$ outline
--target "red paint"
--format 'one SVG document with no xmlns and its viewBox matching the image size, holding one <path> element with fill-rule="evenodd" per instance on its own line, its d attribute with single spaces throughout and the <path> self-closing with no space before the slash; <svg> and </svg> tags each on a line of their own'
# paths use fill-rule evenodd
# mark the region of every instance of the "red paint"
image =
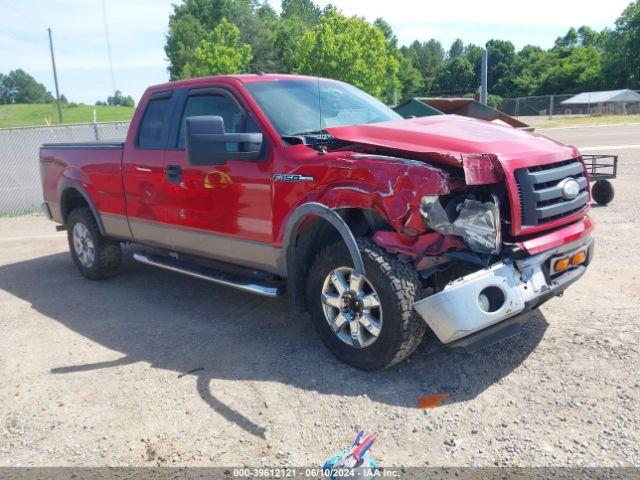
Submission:
<svg viewBox="0 0 640 480">
<path fill-rule="evenodd" d="M 382 231 L 378 231 L 373 236 L 372 240 L 379 246 L 383 247 L 390 253 L 395 254 L 400 253 L 416 259 L 424 255 L 432 256 L 440 254 L 450 250 L 464 250 L 468 248 L 460 237 L 450 236 L 446 236 L 436 232 L 429 233 L 415 237 L 410 237 L 396 232 Z"/>
<path fill-rule="evenodd" d="M 536 227 L 521 226 L 519 200 L 514 175 L 515 169 L 561 161 L 580 156 L 575 149 L 538 135 L 470 118 L 448 115 L 327 129 L 336 137 L 351 143 L 350 149 L 331 151 L 324 154 L 304 145 L 287 146 L 243 87 L 246 82 L 290 80 L 317 82 L 316 78 L 280 75 L 236 75 L 184 80 L 151 87 L 145 93 L 132 120 L 124 149 L 41 149 L 44 199 L 55 204 L 60 200 L 59 184 L 63 177 L 75 178 L 87 192 L 99 211 L 186 228 L 282 246 L 287 222 L 296 208 L 305 202 L 319 202 L 331 208 L 358 208 L 375 210 L 395 231 L 379 233 L 376 238 L 385 246 L 412 256 L 438 254 L 451 242 L 450 248 L 463 248 L 447 236 L 434 243 L 434 233 L 428 231 L 418 210 L 423 195 L 442 195 L 465 186 L 505 182 L 511 206 L 511 233 L 529 253 L 534 253 L 589 233 L 592 225 L 584 210 L 568 218 Z M 201 167 L 188 164 L 185 153 L 174 148 L 166 151 L 139 149 L 135 143 L 139 123 L 151 95 L 172 90 L 214 86 L 227 88 L 258 124 L 268 145 L 268 157 L 261 163 L 232 161 L 220 166 Z M 303 174 L 314 178 L 313 182 L 272 182 L 273 173 Z M 170 184 L 166 178 L 166 165 L 181 165 L 183 176 L 181 184 Z M 589 225 L 580 232 L 576 225 Z"/>
<path fill-rule="evenodd" d="M 582 220 L 546 234 L 534 237 L 518 243 L 519 247 L 531 255 L 535 255 L 556 247 L 579 240 L 588 236 L 592 233 L 594 226 L 593 222 L 590 217 L 585 216 Z"/>
<path fill-rule="evenodd" d="M 361 125 L 328 129 L 334 136 L 347 141 L 358 142 L 368 146 L 438 163 L 460 167 L 469 162 L 473 168 L 467 168 L 465 174 L 471 173 L 470 180 L 476 183 L 495 183 L 497 164 L 501 167 L 508 189 L 509 199 L 512 207 L 511 232 L 515 237 L 552 229 L 572 222 L 584 216 L 588 208 L 571 216 L 539 226 L 531 227 L 522 225 L 520 213 L 521 207 L 514 175 L 515 170 L 532 166 L 548 164 L 579 157 L 579 152 L 575 149 L 540 135 L 480 120 L 452 115 L 443 115 L 367 125 Z M 477 157 L 487 153 L 492 160 L 493 169 L 479 167 Z"/>
<path fill-rule="evenodd" d="M 468 185 L 486 185 L 499 183 L 503 178 L 502 168 L 496 156 L 492 154 L 484 155 L 469 155 L 463 157 L 463 168 L 465 176 L 465 183 Z"/>
</svg>

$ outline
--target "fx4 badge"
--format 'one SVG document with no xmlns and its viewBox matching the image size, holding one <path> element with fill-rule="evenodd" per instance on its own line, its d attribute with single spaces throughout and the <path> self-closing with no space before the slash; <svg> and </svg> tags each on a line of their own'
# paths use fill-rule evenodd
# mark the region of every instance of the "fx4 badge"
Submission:
<svg viewBox="0 0 640 480">
<path fill-rule="evenodd" d="M 297 174 L 274 174 L 272 178 L 274 182 L 278 181 L 287 182 L 311 182 L 315 180 L 314 177 L 301 175 Z"/>
</svg>

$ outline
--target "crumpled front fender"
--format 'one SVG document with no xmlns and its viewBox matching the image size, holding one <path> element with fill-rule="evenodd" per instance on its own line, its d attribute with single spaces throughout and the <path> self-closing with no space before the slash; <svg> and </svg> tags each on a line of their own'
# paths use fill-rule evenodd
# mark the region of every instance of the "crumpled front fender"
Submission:
<svg viewBox="0 0 640 480">
<path fill-rule="evenodd" d="M 315 200 L 332 208 L 360 208 L 373 210 L 392 226 L 397 231 L 413 236 L 426 232 L 427 228 L 420 214 L 420 200 L 425 195 L 444 195 L 450 193 L 457 185 L 449 172 L 422 162 L 379 155 L 355 154 L 327 162 L 329 169 Z"/>
</svg>

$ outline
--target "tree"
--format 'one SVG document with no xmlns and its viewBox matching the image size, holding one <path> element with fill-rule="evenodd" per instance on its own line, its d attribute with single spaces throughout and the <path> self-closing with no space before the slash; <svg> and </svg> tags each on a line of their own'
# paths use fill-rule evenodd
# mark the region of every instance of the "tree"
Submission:
<svg viewBox="0 0 640 480">
<path fill-rule="evenodd" d="M 282 71 L 288 73 L 294 70 L 295 64 L 295 53 L 297 48 L 297 44 L 305 33 L 316 25 L 322 15 L 321 9 L 310 0 L 283 0 L 282 5 L 282 12 L 279 20 L 276 24 L 275 30 L 274 47 L 282 65 Z"/>
<path fill-rule="evenodd" d="M 260 72 L 278 72 L 283 70 L 283 64 L 275 48 L 275 41 L 276 37 L 275 32 L 279 19 L 276 13 L 270 5 L 266 2 L 254 8 L 253 12 L 240 19 L 242 23 L 236 24 L 240 30 L 240 39 L 242 43 L 246 43 L 251 47 L 252 55 L 252 59 L 245 71 Z"/>
<path fill-rule="evenodd" d="M 283 0 L 281 5 L 282 9 L 281 17 L 283 20 L 288 19 L 299 19 L 308 24 L 312 25 L 318 21 L 322 14 L 321 9 L 311 0 Z"/>
<path fill-rule="evenodd" d="M 470 44 L 464 47 L 463 55 L 469 62 L 472 65 L 474 74 L 473 85 L 479 87 L 481 83 L 482 53 L 482 47 L 474 44 Z"/>
<path fill-rule="evenodd" d="M 400 99 L 409 98 L 422 91 L 424 87 L 423 79 L 421 73 L 416 67 L 415 51 L 406 49 L 408 50 L 400 52 L 400 60 L 399 65 L 398 78 L 400 85 Z"/>
<path fill-rule="evenodd" d="M 250 45 L 240 43 L 240 33 L 237 27 L 223 18 L 216 28 L 203 40 L 194 52 L 194 59 L 185 65 L 182 73 L 185 78 L 191 77 L 224 74 L 234 74 L 246 72 L 252 57 Z"/>
<path fill-rule="evenodd" d="M 573 47 L 578 46 L 579 42 L 579 37 L 578 33 L 575 28 L 571 27 L 566 34 L 562 37 L 558 37 L 555 42 L 555 47 Z"/>
<path fill-rule="evenodd" d="M 206 36 L 206 31 L 202 24 L 199 20 L 189 13 L 181 15 L 174 14 L 170 17 L 169 24 L 169 32 L 165 48 L 165 52 L 169 60 L 169 65 L 168 69 L 171 80 L 176 80 L 182 76 L 182 71 L 185 65 L 194 59 L 194 53 L 201 40 Z"/>
<path fill-rule="evenodd" d="M 477 85 L 473 85 L 474 75 L 473 67 L 469 61 L 462 56 L 458 56 L 444 62 L 438 72 L 436 82 L 438 90 L 452 92 L 468 92 L 475 89 Z"/>
<path fill-rule="evenodd" d="M 395 58 L 396 62 L 388 62 L 387 81 L 380 98 L 387 103 L 395 103 L 399 100 L 398 96 L 401 95 L 401 84 L 399 78 L 399 69 L 402 62 L 402 57 L 397 48 L 397 38 L 394 33 L 391 26 L 383 19 L 379 17 L 374 21 L 373 26 L 379 30 L 383 35 L 386 41 L 388 54 L 391 58 Z M 410 74 L 410 72 L 406 71 L 402 74 Z"/>
<path fill-rule="evenodd" d="M 295 55 L 295 71 L 305 74 L 323 76 L 342 80 L 352 84 L 378 97 L 382 96 L 390 78 L 397 78 L 398 61 L 389 51 L 387 41 L 380 30 L 358 17 L 346 17 L 332 9 L 326 12 L 314 28 L 306 32 L 300 40 Z"/>
<path fill-rule="evenodd" d="M 255 71 L 279 71 L 283 67 L 275 46 L 275 32 L 278 21 L 278 17 L 275 12 L 267 3 L 254 0 L 185 0 L 181 4 L 173 4 L 173 11 L 169 19 L 169 30 L 165 47 L 165 52 L 169 61 L 168 69 L 172 80 L 184 77 L 183 70 L 186 64 L 195 61 L 195 51 L 224 18 L 238 27 L 240 34 L 240 41 L 251 46 L 254 57 L 247 70 Z"/>
<path fill-rule="evenodd" d="M 584 46 L 595 46 L 600 47 L 602 46 L 603 34 L 594 30 L 587 26 L 582 26 L 577 30 L 579 41 L 579 45 Z"/>
<path fill-rule="evenodd" d="M 557 55 L 550 63 L 538 92 L 542 94 L 555 94 L 559 92 L 575 92 L 587 90 L 597 90 L 605 87 L 602 65 L 602 57 L 599 50 L 593 46 L 579 46 L 568 51 L 566 55 Z"/>
<path fill-rule="evenodd" d="M 415 40 L 409 47 L 403 47 L 402 52 L 406 48 L 414 53 L 408 56 L 414 60 L 414 65 L 420 72 L 423 78 L 423 88 L 429 92 L 434 85 L 438 71 L 444 59 L 445 53 L 443 47 L 437 40 L 432 39 L 424 43 Z"/>
<path fill-rule="evenodd" d="M 7 80 L 7 76 L 1 73 L 0 74 L 0 104 L 6 104 L 10 103 L 10 92 Z"/>
<path fill-rule="evenodd" d="M 640 0 L 637 0 L 627 6 L 620 17 L 616 20 L 614 31 L 604 31 L 604 69 L 607 81 L 612 87 L 640 89 Z"/>
<path fill-rule="evenodd" d="M 539 92 L 551 60 L 550 59 L 553 55 L 536 46 L 527 45 L 517 54 L 514 69 L 516 73 L 513 82 L 512 96 L 526 96 L 533 95 Z"/>
<path fill-rule="evenodd" d="M 121 106 L 132 107 L 136 104 L 131 96 L 124 96 L 120 90 L 116 90 L 113 96 L 109 96 L 106 101 L 96 101 L 95 104 L 97 106 Z"/>
<path fill-rule="evenodd" d="M 379 17 L 374 20 L 373 26 L 379 29 L 383 34 L 388 43 L 388 47 L 392 50 L 397 50 L 397 45 L 398 41 L 389 23 L 387 23 L 383 18 Z"/>
<path fill-rule="evenodd" d="M 456 58 L 462 56 L 462 55 L 464 51 L 464 44 L 462 40 L 460 39 L 456 39 L 452 44 L 447 55 L 449 60 L 450 59 Z"/>
<path fill-rule="evenodd" d="M 488 69 L 487 73 L 488 81 L 488 85 L 492 93 L 502 96 L 511 96 L 514 90 L 515 62 L 516 58 L 514 45 L 509 41 L 491 39 L 487 42 L 486 46 L 488 58 Z"/>
<path fill-rule="evenodd" d="M 45 86 L 38 82 L 30 75 L 23 70 L 17 69 L 6 75 L 0 74 L 0 104 L 19 103 L 49 103 L 54 100 L 52 94 L 46 90 Z"/>
</svg>

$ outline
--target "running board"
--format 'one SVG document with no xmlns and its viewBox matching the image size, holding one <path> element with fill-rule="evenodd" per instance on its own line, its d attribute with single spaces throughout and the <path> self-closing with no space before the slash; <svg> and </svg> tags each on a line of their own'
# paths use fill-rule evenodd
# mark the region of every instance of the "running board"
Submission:
<svg viewBox="0 0 640 480">
<path fill-rule="evenodd" d="M 173 258 L 153 255 L 136 252 L 133 255 L 134 260 L 144 264 L 150 265 L 196 278 L 236 289 L 271 298 L 279 296 L 283 293 L 280 286 L 258 283 L 246 278 L 220 270 L 208 268 L 199 265 L 189 264 Z"/>
</svg>

